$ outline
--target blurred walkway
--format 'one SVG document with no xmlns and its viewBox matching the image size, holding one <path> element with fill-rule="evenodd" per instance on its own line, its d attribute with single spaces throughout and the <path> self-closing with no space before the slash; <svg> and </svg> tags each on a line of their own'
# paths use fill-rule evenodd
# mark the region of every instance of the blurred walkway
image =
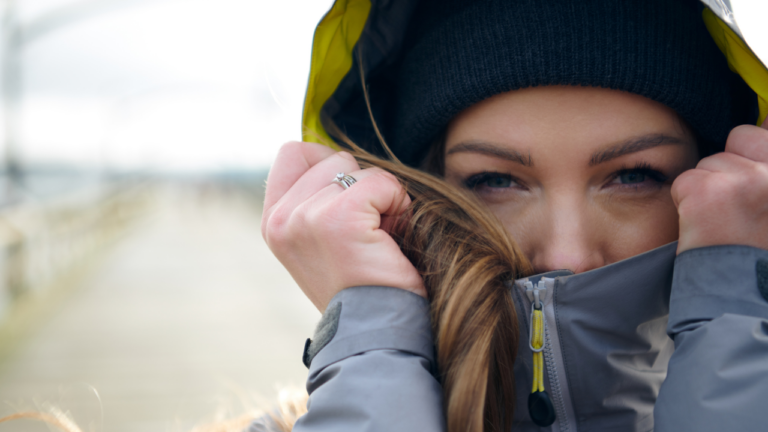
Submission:
<svg viewBox="0 0 768 432">
<path fill-rule="evenodd" d="M 70 411 L 85 432 L 186 431 L 195 424 L 211 419 L 221 408 L 235 414 L 244 412 L 242 401 L 263 405 L 274 400 L 277 387 L 290 384 L 302 386 L 307 372 L 300 359 L 305 338 L 310 336 L 319 315 L 265 245 L 259 231 L 259 216 L 254 205 L 239 195 L 171 189 L 159 195 L 157 210 L 131 230 L 80 283 L 76 289 L 0 367 L 0 416 L 22 409 L 45 408 L 49 403 Z M 47 431 L 47 426 L 23 422 L 0 424 L 0 432 Z"/>
</svg>

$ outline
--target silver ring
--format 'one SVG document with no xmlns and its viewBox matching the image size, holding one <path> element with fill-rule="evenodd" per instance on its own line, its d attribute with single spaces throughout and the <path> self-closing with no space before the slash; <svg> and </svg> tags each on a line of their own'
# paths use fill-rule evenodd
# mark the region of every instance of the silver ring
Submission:
<svg viewBox="0 0 768 432">
<path fill-rule="evenodd" d="M 338 173 L 335 178 L 334 177 L 333 183 L 337 183 L 345 189 L 347 189 L 357 181 L 356 179 L 349 175 L 347 175 L 343 173 Z"/>
</svg>

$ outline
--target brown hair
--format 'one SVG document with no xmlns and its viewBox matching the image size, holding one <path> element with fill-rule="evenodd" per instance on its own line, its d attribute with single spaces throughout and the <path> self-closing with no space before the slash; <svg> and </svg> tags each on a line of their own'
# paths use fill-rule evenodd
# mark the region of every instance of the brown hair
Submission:
<svg viewBox="0 0 768 432">
<path fill-rule="evenodd" d="M 404 165 L 391 153 L 381 137 L 382 144 L 391 157 L 387 160 L 377 157 L 358 147 L 336 129 L 333 133 L 343 140 L 362 168 L 378 167 L 396 176 L 413 201 L 390 231 L 391 235 L 422 276 L 429 296 L 432 326 L 437 350 L 437 365 L 442 386 L 447 432 L 498 432 L 511 430 L 515 398 L 513 367 L 518 344 L 518 322 L 509 284 L 512 280 L 529 275 L 533 269 L 496 217 L 471 193 L 456 188 L 435 175 Z M 271 418 L 283 432 L 289 432 L 297 416 L 295 411 L 282 410 Z"/>
<path fill-rule="evenodd" d="M 363 94 L 376 136 L 390 159 L 381 159 L 360 148 L 331 123 L 331 132 L 348 146 L 362 168 L 377 167 L 394 174 L 402 184 L 412 201 L 391 232 L 394 239 L 422 276 L 429 297 L 433 332 L 437 350 L 437 365 L 442 386 L 447 428 L 448 432 L 491 432 L 511 430 L 515 401 L 515 385 L 513 367 L 517 352 L 519 333 L 517 316 L 510 289 L 511 281 L 532 273 L 532 267 L 498 220 L 470 191 L 459 189 L 441 179 L 444 169 L 444 132 L 436 136 L 423 167 L 427 173 L 401 163 L 388 146 L 374 118 L 367 89 L 363 83 Z M 365 77 L 361 60 L 358 64 L 360 76 Z"/>
<path fill-rule="evenodd" d="M 515 398 L 513 367 L 518 344 L 518 322 L 509 286 L 509 281 L 532 273 L 532 268 L 501 224 L 480 201 L 468 191 L 462 190 L 433 175 L 404 165 L 388 151 L 391 159 L 383 160 L 364 151 L 342 136 L 362 167 L 378 167 L 396 175 L 413 201 L 390 233 L 422 276 L 429 296 L 432 324 L 437 350 L 437 363 L 443 390 L 448 432 L 471 431 L 510 431 Z"/>
</svg>

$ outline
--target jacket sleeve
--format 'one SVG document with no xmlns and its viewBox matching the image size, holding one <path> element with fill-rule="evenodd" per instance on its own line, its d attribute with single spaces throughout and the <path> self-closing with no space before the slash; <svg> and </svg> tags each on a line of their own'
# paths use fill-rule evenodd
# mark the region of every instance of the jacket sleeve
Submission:
<svg viewBox="0 0 768 432">
<path fill-rule="evenodd" d="M 312 341 L 306 344 L 304 360 L 309 368 L 307 413 L 298 420 L 293 430 L 297 432 L 326 432 L 399 431 L 439 432 L 444 430 L 441 387 L 433 375 L 434 347 L 431 331 L 428 303 L 421 297 L 400 289 L 383 287 L 356 287 L 344 290 L 334 297 L 319 324 Z"/>
<path fill-rule="evenodd" d="M 679 255 L 676 260 L 670 302 L 668 333 L 675 343 L 675 351 L 670 360 L 667 378 L 661 387 L 654 411 L 656 432 L 688 431 L 708 432 L 765 430 L 768 425 L 768 410 L 765 405 L 768 400 L 768 301 L 768 251 L 745 246 L 716 246 L 687 251 Z"/>
</svg>

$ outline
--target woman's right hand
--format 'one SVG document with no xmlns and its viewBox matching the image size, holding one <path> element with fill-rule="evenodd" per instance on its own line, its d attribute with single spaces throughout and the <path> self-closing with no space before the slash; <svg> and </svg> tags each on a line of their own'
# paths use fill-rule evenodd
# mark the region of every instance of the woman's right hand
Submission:
<svg viewBox="0 0 768 432">
<path fill-rule="evenodd" d="M 333 296 L 343 289 L 354 286 L 375 285 L 401 288 L 426 297 L 422 278 L 385 229 L 387 218 L 399 215 L 410 203 L 410 199 L 394 176 L 377 168 L 361 169 L 350 153 L 335 151 L 318 143 L 290 142 L 283 145 L 269 173 L 261 227 L 263 237 L 274 254 L 287 269 L 307 296 L 320 311 L 324 311 Z M 332 182 L 336 174 L 341 172 L 352 176 L 358 181 L 347 190 Z"/>
</svg>

